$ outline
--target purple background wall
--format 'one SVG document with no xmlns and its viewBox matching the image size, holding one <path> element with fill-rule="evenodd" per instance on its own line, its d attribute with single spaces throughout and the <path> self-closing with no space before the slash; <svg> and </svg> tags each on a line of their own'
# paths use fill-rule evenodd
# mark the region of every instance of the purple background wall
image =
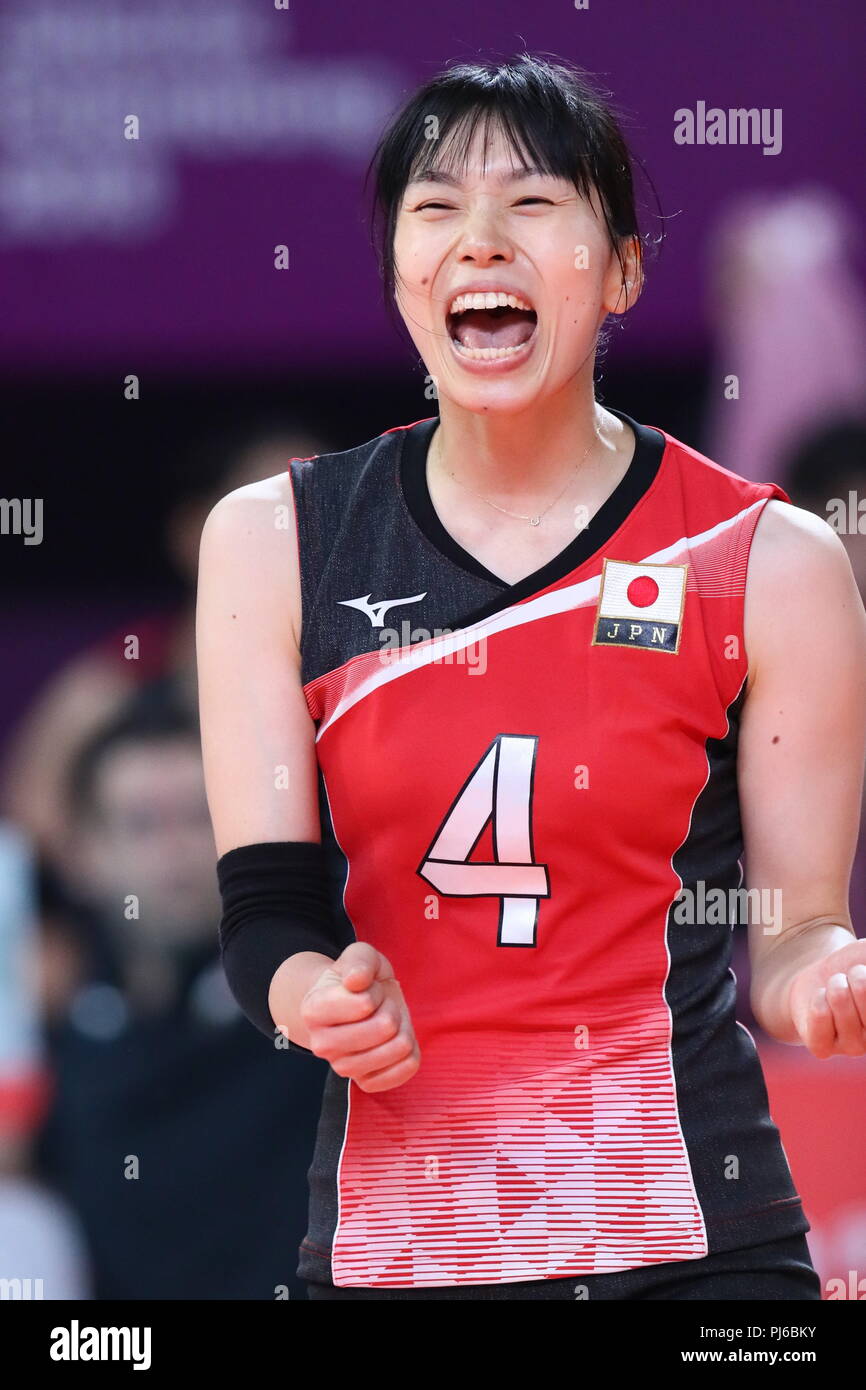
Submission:
<svg viewBox="0 0 866 1390">
<path fill-rule="evenodd" d="M 616 351 L 634 362 L 649 352 L 676 362 L 706 347 L 705 275 L 709 233 L 723 208 L 739 193 L 817 183 L 835 190 L 862 214 L 863 80 L 846 55 L 864 52 L 866 7 L 858 0 L 791 5 L 790 0 L 590 0 L 586 11 L 565 0 L 470 5 L 461 0 L 418 6 L 395 0 L 314 4 L 291 0 L 287 12 L 261 0 L 88 0 L 7 0 L 1 5 L 0 272 L 5 289 L 1 360 L 19 372 L 141 371 L 154 366 L 182 374 L 216 367 L 238 372 L 393 365 L 405 352 L 383 314 L 360 184 L 379 130 L 406 93 L 450 58 L 470 58 L 479 51 L 544 50 L 576 61 L 602 76 L 627 114 L 633 146 L 653 177 L 667 220 L 668 245 L 653 274 L 651 308 L 636 313 Z M 782 150 L 769 156 L 756 146 L 677 146 L 673 112 L 701 101 L 720 107 L 782 108 Z M 140 140 L 125 141 L 121 124 L 129 112 L 140 117 Z M 289 246 L 290 270 L 273 269 L 273 246 Z"/>
<path fill-rule="evenodd" d="M 866 101 L 862 78 L 845 56 L 864 51 L 866 7 L 858 0 L 792 5 L 789 0 L 591 0 L 583 11 L 570 0 L 412 6 L 401 0 L 288 0 L 289 10 L 253 0 L 0 0 L 0 397 L 12 414 L 5 492 L 45 495 L 48 519 L 38 555 L 7 537 L 0 566 L 28 601 L 8 605 L 0 647 L 11 656 L 0 698 L 0 743 L 45 676 L 130 611 L 160 605 L 160 583 L 177 592 L 159 568 L 160 520 L 170 502 L 180 444 L 222 403 L 230 418 L 243 414 L 242 387 L 269 390 L 295 412 L 316 394 L 330 403 L 318 416 L 353 439 L 430 412 L 417 363 L 385 316 L 370 239 L 363 176 L 377 136 L 403 98 L 448 61 L 532 51 L 570 58 L 599 76 L 624 112 L 633 149 L 650 174 L 665 216 L 667 245 L 653 266 L 647 292 L 605 360 L 606 381 L 628 378 L 625 401 L 651 422 L 678 424 L 673 404 L 696 417 L 699 372 L 709 350 L 708 270 L 714 229 L 739 196 L 812 185 L 842 198 L 858 223 L 866 210 L 861 158 Z M 676 145 L 674 112 L 697 105 L 782 110 L 782 152 L 765 156 L 759 146 Z M 142 374 L 143 394 L 131 417 L 119 386 L 127 372 Z M 638 176 L 645 231 L 659 231 L 651 188 Z M 140 119 L 140 140 L 123 139 L 123 121 L 131 112 Z M 273 247 L 289 246 L 290 270 L 273 269 Z M 866 247 L 858 245 L 854 263 L 866 284 Z"/>
</svg>

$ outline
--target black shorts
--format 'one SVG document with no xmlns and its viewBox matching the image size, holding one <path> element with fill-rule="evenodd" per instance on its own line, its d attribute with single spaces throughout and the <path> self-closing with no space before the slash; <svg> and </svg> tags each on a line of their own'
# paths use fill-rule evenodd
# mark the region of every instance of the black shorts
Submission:
<svg viewBox="0 0 866 1390">
<path fill-rule="evenodd" d="M 399 1288 L 341 1287 L 306 1280 L 309 1299 L 480 1300 L 492 1301 L 509 1300 L 663 1300 L 813 1301 L 822 1299 L 820 1281 L 814 1268 L 805 1235 L 793 1235 L 750 1247 L 707 1255 L 699 1259 L 661 1263 L 613 1273 L 577 1276 L 527 1282 Z"/>
</svg>

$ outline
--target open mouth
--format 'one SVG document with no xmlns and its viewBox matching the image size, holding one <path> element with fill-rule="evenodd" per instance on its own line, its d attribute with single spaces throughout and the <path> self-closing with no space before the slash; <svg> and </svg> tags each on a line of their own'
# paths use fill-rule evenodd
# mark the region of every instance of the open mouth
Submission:
<svg viewBox="0 0 866 1390">
<path fill-rule="evenodd" d="M 469 309 L 447 315 L 448 332 L 456 347 L 470 356 L 493 358 L 510 356 L 524 346 L 534 334 L 537 326 L 537 313 L 533 310 L 501 305 L 493 308 Z"/>
</svg>

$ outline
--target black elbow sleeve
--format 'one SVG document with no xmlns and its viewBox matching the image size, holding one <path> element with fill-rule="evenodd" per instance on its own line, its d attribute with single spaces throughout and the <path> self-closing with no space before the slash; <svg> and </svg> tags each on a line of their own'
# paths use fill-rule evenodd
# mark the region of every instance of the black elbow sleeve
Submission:
<svg viewBox="0 0 866 1390">
<path fill-rule="evenodd" d="M 268 1006 L 268 992 L 274 973 L 287 958 L 300 951 L 317 951 L 335 959 L 341 952 L 332 918 L 323 845 L 314 842 L 286 841 L 251 844 L 230 850 L 218 859 L 216 869 L 223 910 L 219 931 L 222 964 L 231 992 L 247 1018 L 273 1041 L 276 1027 Z M 312 1053 L 289 1040 L 290 1050 Z"/>
</svg>

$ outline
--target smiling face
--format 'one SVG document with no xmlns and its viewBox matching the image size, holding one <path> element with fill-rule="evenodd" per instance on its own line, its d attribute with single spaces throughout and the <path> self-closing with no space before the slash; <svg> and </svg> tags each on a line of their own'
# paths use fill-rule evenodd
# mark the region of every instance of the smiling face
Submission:
<svg viewBox="0 0 866 1390">
<path fill-rule="evenodd" d="M 493 126 L 485 163 L 481 128 L 475 131 L 463 169 L 450 168 L 447 149 L 426 175 L 407 184 L 395 223 L 394 250 L 398 307 L 415 344 L 437 386 L 437 394 L 471 410 L 519 411 L 566 386 L 586 366 L 590 371 L 599 328 L 609 312 L 623 312 L 627 305 L 622 270 L 610 241 L 596 192 L 588 201 L 569 180 L 535 170 L 518 160 L 500 128 Z M 638 295 L 640 274 L 636 246 L 623 241 L 629 307 Z"/>
</svg>

